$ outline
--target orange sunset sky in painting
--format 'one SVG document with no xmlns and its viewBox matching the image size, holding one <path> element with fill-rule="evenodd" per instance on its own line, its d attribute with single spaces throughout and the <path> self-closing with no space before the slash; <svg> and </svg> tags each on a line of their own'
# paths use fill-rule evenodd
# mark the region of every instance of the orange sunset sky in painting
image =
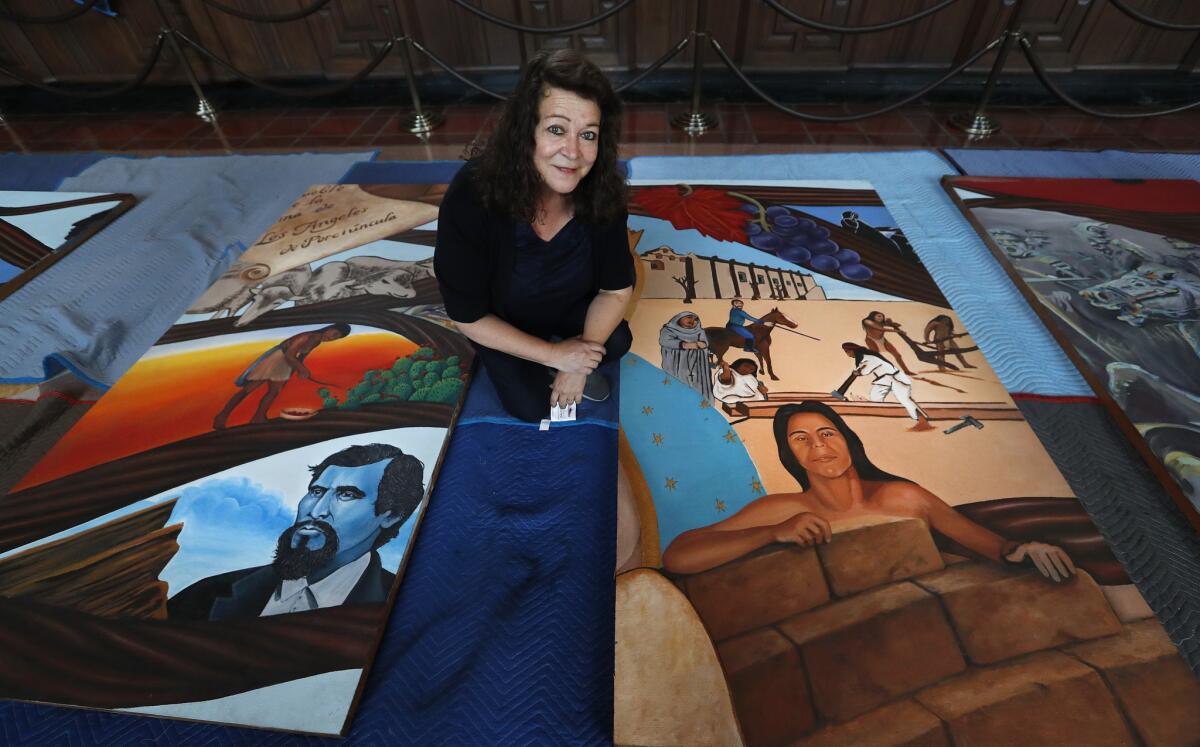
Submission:
<svg viewBox="0 0 1200 747">
<path fill-rule="evenodd" d="M 100 464 L 211 431 L 214 417 L 238 390 L 234 382 L 262 353 L 292 334 L 320 328 L 304 326 L 270 331 L 270 338 L 259 333 L 250 341 L 234 342 L 243 335 L 228 335 L 214 339 L 207 348 L 204 340 L 191 343 L 191 349 L 163 355 L 150 355 L 134 365 L 12 490 L 17 491 Z M 400 335 L 383 332 L 366 332 L 356 326 L 349 337 L 320 344 L 304 361 L 314 378 L 337 386 L 328 387 L 337 399 L 344 399 L 346 389 L 358 383 L 366 370 L 391 366 L 397 358 L 411 354 L 418 346 Z M 277 418 L 284 407 L 322 407 L 317 391 L 325 385 L 293 377 L 268 411 L 268 418 Z M 228 421 L 230 429 L 248 423 L 267 387 L 261 387 L 239 404 Z"/>
</svg>

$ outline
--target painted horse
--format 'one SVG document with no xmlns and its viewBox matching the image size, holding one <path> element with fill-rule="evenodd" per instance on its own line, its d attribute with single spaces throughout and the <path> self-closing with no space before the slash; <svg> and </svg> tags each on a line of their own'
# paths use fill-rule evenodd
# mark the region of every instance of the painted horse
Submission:
<svg viewBox="0 0 1200 747">
<path fill-rule="evenodd" d="M 760 371 L 766 371 L 772 380 L 780 380 L 774 373 L 770 355 L 771 335 L 775 324 L 794 329 L 798 326 L 775 306 L 766 314 L 761 317 L 763 323 L 752 323 L 746 327 L 754 336 L 753 343 Z M 724 355 L 730 348 L 741 349 L 745 341 L 743 337 L 725 327 L 704 327 L 709 345 L 709 351 L 720 360 L 724 360 Z"/>
</svg>

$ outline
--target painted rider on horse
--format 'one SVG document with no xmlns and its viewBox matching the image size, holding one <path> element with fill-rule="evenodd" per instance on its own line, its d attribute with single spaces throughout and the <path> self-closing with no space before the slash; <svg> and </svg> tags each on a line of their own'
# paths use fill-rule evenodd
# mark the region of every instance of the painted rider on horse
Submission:
<svg viewBox="0 0 1200 747">
<path fill-rule="evenodd" d="M 745 352 L 757 352 L 754 343 L 754 333 L 745 326 L 747 321 L 754 323 L 761 323 L 767 326 L 774 326 L 774 322 L 764 322 L 744 311 L 744 302 L 740 299 L 733 299 L 726 328 L 743 339 Z"/>
</svg>

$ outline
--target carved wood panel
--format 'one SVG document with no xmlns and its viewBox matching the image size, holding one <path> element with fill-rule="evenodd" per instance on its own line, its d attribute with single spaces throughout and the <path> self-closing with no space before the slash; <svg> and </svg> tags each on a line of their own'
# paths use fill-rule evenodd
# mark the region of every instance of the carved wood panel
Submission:
<svg viewBox="0 0 1200 747">
<path fill-rule="evenodd" d="M 1200 33 L 1158 30 L 1141 24 L 1120 12 L 1104 0 L 1093 0 L 1086 27 L 1080 38 L 1074 62 L 1075 69 L 1150 68 L 1169 70 L 1176 69 L 1200 39 Z M 1129 0 L 1131 6 L 1154 18 L 1170 22 L 1189 24 L 1200 24 L 1200 4 L 1192 0 Z"/>
<path fill-rule="evenodd" d="M 27 76 L 53 81 L 100 83 L 131 78 L 138 72 L 162 23 L 152 3 L 136 3 L 120 18 L 114 19 L 96 12 L 89 12 L 68 22 L 50 25 L 22 25 L 1 21 L 3 39 L 21 40 L 6 47 L 4 58 L 16 57 L 14 67 Z M 65 0 L 4 0 L 10 12 L 32 16 L 43 16 L 72 9 L 73 5 Z M 170 79 L 165 63 L 178 67 L 175 58 L 165 51 L 155 79 Z"/>
<path fill-rule="evenodd" d="M 850 54 L 853 46 L 848 37 L 817 30 L 792 22 L 766 5 L 756 2 L 749 5 L 743 38 L 739 40 L 737 62 L 747 70 L 794 69 L 848 69 L 851 63 Z M 799 15 L 828 23 L 847 24 L 851 4 L 838 0 L 791 0 L 785 5 Z M 713 32 L 720 40 L 723 30 L 717 27 Z"/>
<path fill-rule="evenodd" d="M 946 68 L 954 63 L 956 46 L 970 27 L 969 22 L 975 2 L 968 0 L 953 5 L 921 20 L 893 30 L 852 36 L 850 40 L 849 64 L 855 68 Z M 876 25 L 914 14 L 935 5 L 938 0 L 899 0 L 883 3 L 858 0 L 848 4 L 847 25 L 858 26 Z M 971 51 L 987 43 L 989 39 L 977 40 Z"/>
<path fill-rule="evenodd" d="M 634 71 L 644 68 L 692 30 L 696 0 L 644 0 L 591 27 L 555 35 L 523 34 L 488 23 L 447 0 L 336 0 L 308 18 L 281 24 L 263 24 L 232 17 L 196 0 L 161 0 L 171 23 L 248 74 L 273 80 L 344 78 L 360 70 L 394 31 L 397 9 L 409 34 L 465 74 L 515 70 L 538 49 L 569 46 L 580 49 L 608 70 Z M 875 69 L 944 69 L 999 35 L 1011 9 L 1000 0 L 964 0 L 909 27 L 863 35 L 844 35 L 814 30 L 789 21 L 758 0 L 708 0 L 708 29 L 739 65 L 751 72 Z M 1026 27 L 1045 63 L 1058 73 L 1076 69 L 1134 69 L 1199 71 L 1200 34 L 1159 31 L 1136 23 L 1100 0 L 1026 0 Z M 0 61 L 32 77 L 48 81 L 101 83 L 126 80 L 136 72 L 161 24 L 153 1 L 119 2 L 119 19 L 92 13 L 59 26 L 22 26 L 0 20 Z M 881 23 L 928 7 L 938 0 L 783 0 L 798 14 L 836 24 L 860 25 Z M 529 26 L 555 26 L 589 18 L 611 7 L 619 0 L 470 0 L 488 13 Z M 1136 7 L 1161 19 L 1200 22 L 1200 2 L 1189 0 L 1134 0 Z M 311 0 L 222 0 L 237 7 L 259 13 L 285 12 L 303 7 Z M 0 0 L 3 6 L 20 13 L 42 14 L 69 9 L 69 0 Z M 152 82 L 185 83 L 186 79 L 177 60 L 168 48 Z M 202 81 L 230 81 L 229 73 L 189 54 Z M 373 75 L 377 79 L 403 75 L 399 55 L 391 56 Z M 417 74 L 442 74 L 439 69 L 420 54 L 413 55 Z M 669 63 L 676 70 L 691 64 L 691 50 Z M 1019 52 L 1011 57 L 1010 72 L 1027 69 Z M 722 65 L 705 46 L 705 66 L 715 70 Z M 977 63 L 975 70 L 989 69 L 990 57 Z"/>
</svg>

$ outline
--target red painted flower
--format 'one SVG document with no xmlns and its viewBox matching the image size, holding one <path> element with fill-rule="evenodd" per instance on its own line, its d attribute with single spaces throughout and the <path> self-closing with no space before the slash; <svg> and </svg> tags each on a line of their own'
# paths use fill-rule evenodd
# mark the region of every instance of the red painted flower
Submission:
<svg viewBox="0 0 1200 747">
<path fill-rule="evenodd" d="M 719 189 L 681 185 L 667 185 L 658 187 L 643 188 L 635 192 L 633 202 L 652 216 L 669 221 L 675 229 L 695 229 L 702 235 L 723 241 L 747 243 L 745 229 L 747 214 L 741 210 L 742 202 Z"/>
</svg>

